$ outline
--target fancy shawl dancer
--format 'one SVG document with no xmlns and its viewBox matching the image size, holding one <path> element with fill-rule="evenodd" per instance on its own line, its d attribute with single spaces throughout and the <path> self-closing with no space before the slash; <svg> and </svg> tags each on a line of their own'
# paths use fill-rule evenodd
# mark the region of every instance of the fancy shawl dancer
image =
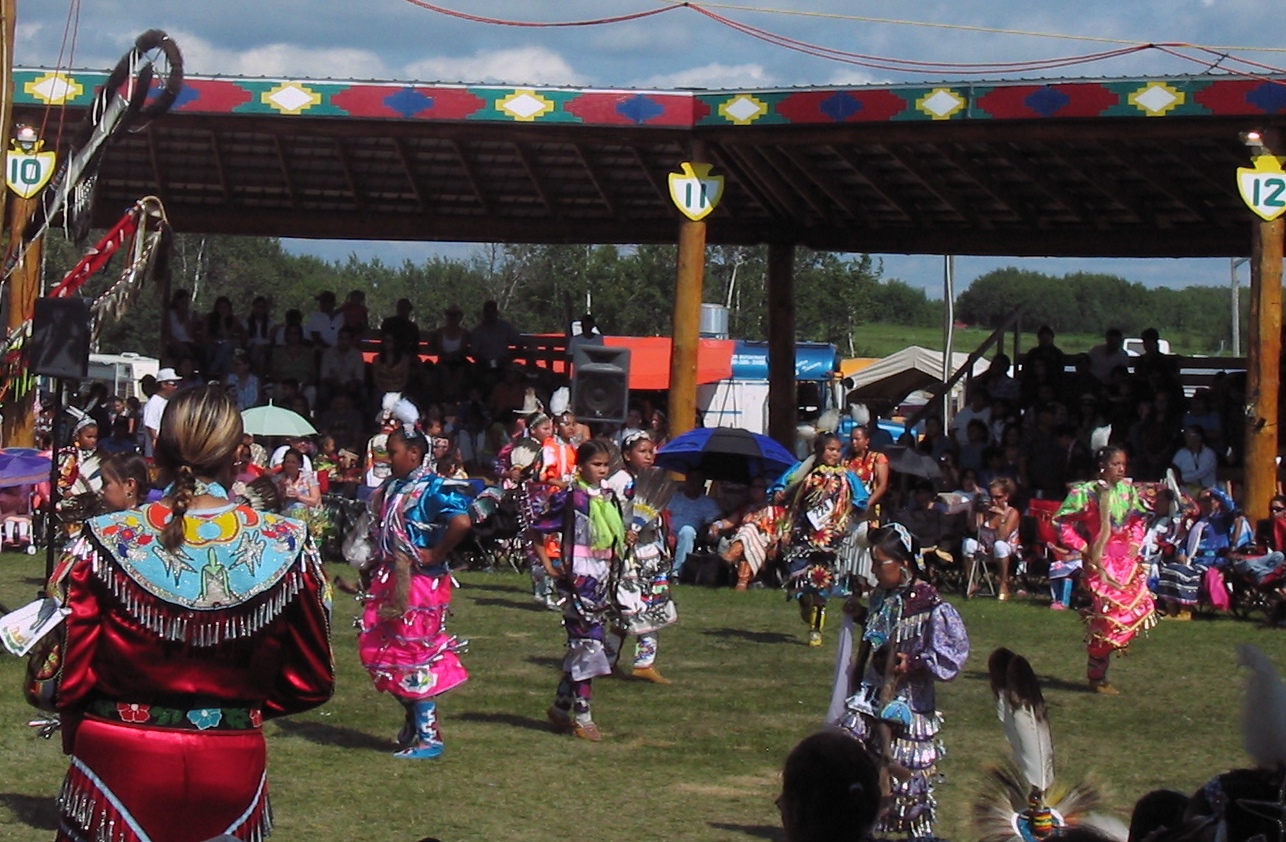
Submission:
<svg viewBox="0 0 1286 842">
<path fill-rule="evenodd" d="M 621 559 L 615 589 L 620 625 L 609 632 L 606 639 L 609 661 L 618 659 L 626 633 L 637 636 L 631 676 L 662 684 L 671 683 L 655 667 L 658 644 L 657 631 L 677 621 L 677 612 L 669 585 L 672 566 L 665 539 L 662 512 L 676 489 L 666 471 L 654 467 L 655 447 L 647 431 L 635 430 L 622 439 L 622 455 L 625 467 L 611 476 L 605 483 L 624 503 L 624 522 L 635 538 Z"/>
<path fill-rule="evenodd" d="M 243 429 L 236 405 L 221 387 L 187 389 L 170 400 L 162 418 L 155 452 L 158 464 L 172 483 L 160 502 L 92 518 L 56 570 L 50 588 L 67 589 L 62 676 L 55 695 L 72 764 L 61 791 L 59 840 L 198 842 L 222 834 L 241 840 L 261 840 L 271 828 L 262 720 L 307 710 L 325 702 L 333 693 L 334 673 L 329 643 L 329 592 L 318 555 L 301 523 L 230 504 L 224 488 Z"/>
<path fill-rule="evenodd" d="M 1054 518 L 1063 545 L 1082 554 L 1085 584 L 1091 595 L 1091 606 L 1088 616 L 1088 652 L 1087 677 L 1092 691 L 1113 696 L 1119 693 L 1108 681 L 1109 657 L 1114 652 L 1124 652 L 1138 632 L 1155 625 L 1154 601 L 1147 587 L 1139 552 L 1144 538 L 1146 510 L 1135 487 L 1126 477 L 1127 458 L 1123 449 L 1108 445 L 1097 452 L 1099 479 L 1074 485 Z"/>
<path fill-rule="evenodd" d="M 391 693 L 405 708 L 405 722 L 397 737 L 397 757 L 407 759 L 436 758 L 444 752 L 434 698 L 468 680 L 459 656 L 464 643 L 446 632 L 446 621 L 455 584 L 448 567 L 448 555 L 470 530 L 469 499 L 456 489 L 459 484 L 431 472 L 424 465 L 429 447 L 425 434 L 417 428 L 418 409 L 403 397 L 393 411 L 400 425 L 390 432 L 387 442 L 391 474 L 370 500 L 370 510 L 379 514 L 372 526 L 373 570 L 359 633 L 359 655 L 377 690 Z"/>
<path fill-rule="evenodd" d="M 832 432 L 817 435 L 813 456 L 795 466 L 780 478 L 769 493 L 786 506 L 784 531 L 790 534 L 783 554 L 788 566 L 790 595 L 799 601 L 801 616 L 809 625 L 808 646 L 821 646 L 827 598 L 847 592 L 846 584 L 838 577 L 837 552 L 847 533 L 853 509 L 864 509 L 868 496 L 866 486 L 842 462 L 842 443 Z"/>
<path fill-rule="evenodd" d="M 932 788 L 944 750 L 938 738 L 942 720 L 936 708 L 936 682 L 955 679 L 968 658 L 970 646 L 965 626 L 956 610 L 942 599 L 934 587 L 918 577 L 919 545 L 902 524 L 894 523 L 871 532 L 870 539 L 876 587 L 867 610 L 852 596 L 845 606 L 845 613 L 865 620 L 857 661 L 851 659 L 853 623 L 846 619 L 842 629 L 828 719 L 861 741 L 881 763 L 881 791 L 886 801 L 875 832 L 880 836 L 904 836 L 913 840 L 932 839 L 936 807 Z"/>
</svg>

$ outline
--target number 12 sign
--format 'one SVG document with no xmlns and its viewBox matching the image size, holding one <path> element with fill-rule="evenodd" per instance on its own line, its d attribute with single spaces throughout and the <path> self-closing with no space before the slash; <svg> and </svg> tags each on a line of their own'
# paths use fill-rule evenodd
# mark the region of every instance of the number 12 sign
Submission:
<svg viewBox="0 0 1286 842">
<path fill-rule="evenodd" d="M 1238 189 L 1244 202 L 1256 214 L 1265 220 L 1272 221 L 1286 212 L 1286 172 L 1283 172 L 1282 166 L 1286 159 L 1268 155 L 1260 155 L 1253 159 L 1254 168 L 1237 168 Z"/>
</svg>

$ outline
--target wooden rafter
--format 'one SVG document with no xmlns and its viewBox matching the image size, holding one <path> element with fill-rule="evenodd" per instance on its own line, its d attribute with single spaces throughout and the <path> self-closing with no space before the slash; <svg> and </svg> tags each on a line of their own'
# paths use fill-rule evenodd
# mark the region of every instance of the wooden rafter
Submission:
<svg viewBox="0 0 1286 842">
<path fill-rule="evenodd" d="M 799 208 L 788 190 L 784 190 L 771 179 L 765 178 L 745 156 L 746 150 L 742 148 L 721 146 L 711 143 L 708 147 L 712 154 L 716 155 L 741 186 L 751 191 L 770 214 L 778 219 L 787 220 L 799 218 Z"/>
<path fill-rule="evenodd" d="M 208 139 L 222 196 L 223 203 L 228 204 L 231 200 L 231 192 L 228 180 L 221 143 L 220 133 L 211 130 L 208 134 Z"/>
<path fill-rule="evenodd" d="M 760 146 L 747 151 L 752 154 L 757 155 L 776 179 L 780 189 L 788 190 L 796 196 L 801 197 L 816 215 L 819 220 L 831 219 L 832 213 L 819 199 L 817 191 L 807 188 L 816 186 L 810 174 L 798 171 L 790 160 L 784 156 L 775 154 L 775 147 Z M 801 179 L 809 186 L 800 187 Z"/>
<path fill-rule="evenodd" d="M 415 200 L 417 211 L 425 214 L 429 208 L 424 191 L 419 182 L 410 153 L 406 146 L 406 141 L 401 138 L 391 138 L 391 142 L 400 164 L 411 192 Z"/>
<path fill-rule="evenodd" d="M 879 223 L 870 215 L 860 203 L 855 203 L 841 191 L 836 188 L 833 180 L 825 177 L 819 178 L 815 175 L 815 165 L 808 161 L 796 147 L 784 146 L 779 147 L 781 154 L 788 158 L 798 171 L 806 176 L 811 184 L 820 190 L 846 214 L 851 218 L 860 220 L 866 227 L 878 227 Z M 826 150 L 832 154 L 834 150 Z"/>
<path fill-rule="evenodd" d="M 1032 184 L 1059 203 L 1070 213 L 1076 216 L 1082 224 L 1104 230 L 1111 227 L 1111 221 L 1102 209 L 1094 207 L 1083 198 L 1077 196 L 1051 177 L 1050 170 L 1032 159 L 1032 155 L 1014 149 L 1015 154 L 1008 155 L 1006 160 L 1009 165 L 1025 175 Z M 1096 177 L 1083 173 L 1077 173 L 1100 194 L 1123 205 L 1126 212 L 1130 212 L 1130 202 L 1122 200 L 1121 192 L 1114 178 L 1103 172 Z M 1044 159 L 1051 160 L 1065 169 L 1077 170 L 1063 160 L 1046 144 L 1028 144 L 1025 146 Z M 1038 224 L 1051 225 L 1047 218 Z"/>
<path fill-rule="evenodd" d="M 1182 194 L 1171 187 L 1175 170 L 1154 165 L 1135 149 L 1126 143 L 1113 143 L 1106 146 L 1109 153 L 1130 168 L 1148 183 L 1150 187 L 1185 209 L 1203 223 L 1214 222 L 1205 210 L 1194 205 L 1188 196 Z M 1228 179 L 1229 184 L 1236 184 L 1231 174 Z"/>
<path fill-rule="evenodd" d="M 618 212 L 602 182 L 580 144 L 572 144 L 573 151 L 583 167 L 591 183 L 594 187 L 609 214 L 616 216 Z"/>
<path fill-rule="evenodd" d="M 991 230 L 993 226 L 985 216 L 973 213 L 970 207 L 972 203 L 969 199 L 961 195 L 947 183 L 945 177 L 930 173 L 921 150 L 900 146 L 885 145 L 882 150 L 899 164 L 905 171 L 911 175 L 933 196 L 963 221 L 974 217 L 982 230 Z M 932 154 L 936 156 L 936 150 Z"/>
<path fill-rule="evenodd" d="M 561 210 L 552 202 L 546 189 L 527 151 L 521 143 L 513 143 L 512 146 L 527 175 L 534 190 L 551 218 L 557 220 L 562 218 Z"/>
<path fill-rule="evenodd" d="M 477 177 L 466 153 L 459 141 L 453 139 L 448 142 L 454 152 L 459 163 L 463 174 L 484 214 L 492 214 L 491 205 L 481 187 Z"/>
<path fill-rule="evenodd" d="M 1012 196 L 1010 187 L 999 180 L 969 155 L 963 147 L 950 143 L 939 143 L 936 148 L 939 154 L 952 163 L 958 170 L 971 179 L 973 183 L 1012 216 L 1023 216 L 1017 206 L 1021 203 L 1017 197 Z"/>
<path fill-rule="evenodd" d="M 295 188 L 288 164 L 283 136 L 273 135 L 273 142 L 278 166 L 282 180 L 283 186 L 289 205 L 295 209 L 299 209 Z"/>
<path fill-rule="evenodd" d="M 902 215 L 906 221 L 919 221 L 931 224 L 928 220 L 924 220 L 919 214 L 910 211 L 900 202 L 893 197 L 894 193 L 888 187 L 884 186 L 884 179 L 873 172 L 873 168 L 865 166 L 858 159 L 852 147 L 838 145 L 833 147 L 836 153 L 850 168 L 852 173 L 869 189 L 874 193 L 895 212 Z"/>
<path fill-rule="evenodd" d="M 343 139 L 337 138 L 332 138 L 335 153 L 352 198 L 354 207 L 360 212 L 365 210 L 364 204 L 358 181 L 355 177 L 351 164 L 348 158 Z"/>
</svg>

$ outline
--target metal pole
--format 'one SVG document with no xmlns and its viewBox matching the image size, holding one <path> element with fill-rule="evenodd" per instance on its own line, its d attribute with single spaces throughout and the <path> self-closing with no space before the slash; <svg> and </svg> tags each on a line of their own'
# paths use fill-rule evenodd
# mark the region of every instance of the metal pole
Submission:
<svg viewBox="0 0 1286 842">
<path fill-rule="evenodd" d="M 796 370 L 796 316 L 793 268 L 794 260 L 794 244 L 790 242 L 769 243 L 767 287 L 769 355 L 769 435 L 793 453 L 795 449 L 797 417 Z"/>
<path fill-rule="evenodd" d="M 1239 288 L 1237 271 L 1240 266 L 1249 262 L 1249 258 L 1230 258 L 1231 311 L 1232 320 L 1231 329 L 1231 352 L 1233 356 L 1241 356 L 1239 297 Z"/>
<path fill-rule="evenodd" d="M 954 312 L 954 255 L 945 255 L 944 260 L 944 330 L 942 368 L 942 380 L 945 384 L 952 375 Z M 951 404 L 950 389 L 943 391 L 941 414 L 944 431 L 949 425 Z"/>
</svg>

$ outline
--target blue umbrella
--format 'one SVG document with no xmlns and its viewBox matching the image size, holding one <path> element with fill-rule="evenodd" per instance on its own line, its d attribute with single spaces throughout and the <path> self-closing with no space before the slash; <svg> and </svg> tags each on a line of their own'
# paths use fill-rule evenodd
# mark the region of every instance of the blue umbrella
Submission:
<svg viewBox="0 0 1286 842">
<path fill-rule="evenodd" d="M 662 446 L 657 455 L 656 465 L 682 474 L 698 468 L 709 479 L 746 483 L 756 477 L 763 477 L 771 481 L 794 465 L 797 461 L 791 452 L 771 438 L 740 429 L 724 427 L 694 429 L 676 437 Z"/>
<path fill-rule="evenodd" d="M 45 482 L 49 480 L 51 471 L 51 458 L 25 449 L 14 448 L 0 452 L 0 487 L 8 487 Z"/>
</svg>

